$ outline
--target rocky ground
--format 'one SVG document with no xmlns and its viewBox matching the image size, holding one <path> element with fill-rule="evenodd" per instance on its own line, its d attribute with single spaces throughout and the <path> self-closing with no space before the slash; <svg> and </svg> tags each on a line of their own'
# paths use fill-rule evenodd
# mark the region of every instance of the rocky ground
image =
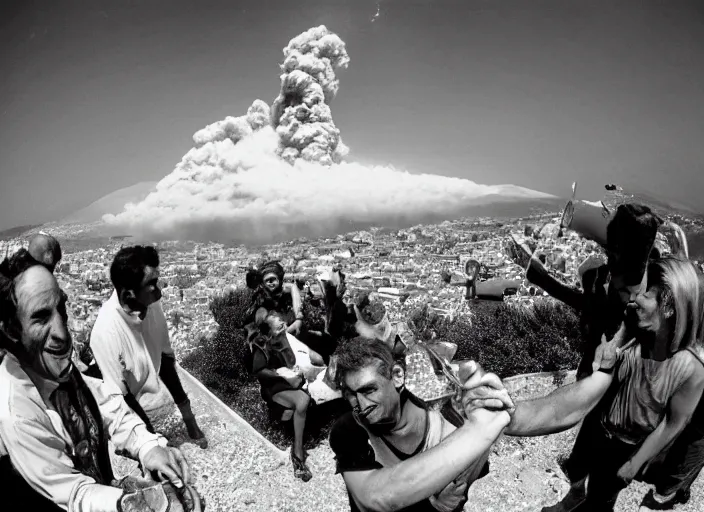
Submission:
<svg viewBox="0 0 704 512">
<path fill-rule="evenodd" d="M 334 459 L 328 443 L 324 442 L 310 452 L 309 463 L 315 477 L 308 484 L 295 479 L 287 456 L 251 433 L 245 426 L 234 420 L 222 404 L 190 383 L 185 384 L 199 421 L 209 439 L 209 447 L 203 450 L 188 440 L 179 416 L 166 393 L 155 396 L 150 414 L 157 418 L 156 426 L 181 447 L 191 464 L 196 486 L 205 497 L 208 510 L 220 512 L 248 511 L 340 511 L 349 510 L 345 488 L 340 476 L 334 474 Z M 490 460 L 491 470 L 489 475 L 471 487 L 466 512 L 486 512 L 539 511 L 542 507 L 557 502 L 567 491 L 569 486 L 558 464 L 558 460 L 568 454 L 575 437 L 575 430 L 555 435 L 525 439 L 504 437 L 496 445 Z M 519 378 L 511 380 L 512 393 L 519 399 L 543 395 L 556 387 L 553 378 Z M 620 494 L 616 512 L 635 511 L 649 486 L 637 483 Z M 674 509 L 681 512 L 703 510 L 704 479 L 700 478 L 694 485 L 691 503 Z M 116 470 L 120 476 L 136 470 L 136 463 L 120 457 L 115 457 Z"/>
</svg>

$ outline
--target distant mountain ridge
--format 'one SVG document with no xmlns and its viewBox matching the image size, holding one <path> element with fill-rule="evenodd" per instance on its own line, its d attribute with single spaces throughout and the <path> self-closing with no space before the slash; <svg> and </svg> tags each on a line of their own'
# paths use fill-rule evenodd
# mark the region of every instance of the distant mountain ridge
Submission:
<svg viewBox="0 0 704 512">
<path fill-rule="evenodd" d="M 85 207 L 65 217 L 58 222 L 59 224 L 82 223 L 88 223 L 100 221 L 105 214 L 117 214 L 123 211 L 126 204 L 139 202 L 146 198 L 148 194 L 154 190 L 157 183 L 156 181 L 145 181 L 134 185 L 117 190 L 102 197 Z"/>
</svg>

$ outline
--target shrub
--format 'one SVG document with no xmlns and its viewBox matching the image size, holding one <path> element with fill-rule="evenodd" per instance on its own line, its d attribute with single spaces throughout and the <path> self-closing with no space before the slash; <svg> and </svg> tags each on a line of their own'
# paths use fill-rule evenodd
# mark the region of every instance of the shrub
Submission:
<svg viewBox="0 0 704 512">
<path fill-rule="evenodd" d="M 475 311 L 471 325 L 465 318 L 459 318 L 446 326 L 443 332 L 437 333 L 440 339 L 458 344 L 457 359 L 474 359 L 481 363 L 484 368 L 497 374 L 502 378 L 520 374 L 546 371 L 567 370 L 576 367 L 580 359 L 579 348 L 580 344 L 578 319 L 572 310 L 560 304 L 547 303 L 539 303 L 531 310 L 502 303 L 495 307 L 480 308 Z"/>
<path fill-rule="evenodd" d="M 247 315 L 253 302 L 254 291 L 248 288 L 237 288 L 215 297 L 211 302 L 209 308 L 217 324 L 222 327 L 226 327 L 231 330 L 239 328 L 242 329 L 247 321 Z"/>
<path fill-rule="evenodd" d="M 427 341 L 433 339 L 456 343 L 458 347 L 455 359 L 473 359 L 479 361 L 484 368 L 497 374 L 502 378 L 518 374 L 545 371 L 565 370 L 575 368 L 579 360 L 579 321 L 573 311 L 565 306 L 549 302 L 537 302 L 531 310 L 499 302 L 477 301 L 472 304 L 471 322 L 469 317 L 459 317 L 451 321 L 434 313 L 427 305 L 414 311 L 408 316 L 409 326 L 418 337 Z M 252 291 L 243 287 L 213 299 L 209 308 L 218 324 L 218 330 L 212 338 L 202 340 L 200 346 L 184 359 L 183 366 L 190 371 L 227 404 L 237 410 L 240 415 L 279 447 L 285 448 L 291 440 L 290 422 L 285 426 L 268 418 L 266 406 L 260 396 L 259 384 L 249 372 L 251 357 L 243 324 L 252 299 Z M 325 437 L 332 420 L 347 404 L 343 402 L 314 408 L 318 413 L 311 412 L 306 430 L 307 447 Z M 320 301 L 306 297 L 303 306 L 305 322 L 309 329 L 322 330 L 324 326 L 324 310 Z M 356 336 L 353 323 L 347 323 L 339 343 L 344 344 Z"/>
<path fill-rule="evenodd" d="M 219 325 L 217 332 L 210 339 L 203 339 L 199 347 L 184 358 L 182 365 L 191 372 L 209 388 L 226 394 L 237 393 L 241 385 L 252 379 L 249 370 L 251 366 L 251 353 L 248 346 L 244 329 L 234 327 L 227 325 Z"/>
</svg>

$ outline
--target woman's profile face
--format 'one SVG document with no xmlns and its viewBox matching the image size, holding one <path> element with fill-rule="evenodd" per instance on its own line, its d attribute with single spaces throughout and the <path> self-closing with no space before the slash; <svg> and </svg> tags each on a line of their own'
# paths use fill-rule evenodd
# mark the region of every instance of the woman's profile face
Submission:
<svg viewBox="0 0 704 512">
<path fill-rule="evenodd" d="M 270 293 L 275 292 L 280 288 L 280 282 L 278 277 L 274 272 L 270 272 L 265 274 L 263 278 L 263 284 L 266 290 L 270 292 Z"/>
<path fill-rule="evenodd" d="M 659 330 L 666 320 L 665 313 L 659 298 L 663 295 L 660 288 L 656 286 L 651 286 L 645 291 L 637 295 L 635 299 L 636 312 L 638 323 L 638 327 L 644 330 L 654 332 Z"/>
</svg>

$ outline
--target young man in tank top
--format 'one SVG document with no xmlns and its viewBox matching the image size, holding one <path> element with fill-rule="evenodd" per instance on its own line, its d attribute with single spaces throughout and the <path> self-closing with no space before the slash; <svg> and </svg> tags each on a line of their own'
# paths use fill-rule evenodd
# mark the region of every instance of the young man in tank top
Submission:
<svg viewBox="0 0 704 512">
<path fill-rule="evenodd" d="M 330 434 L 330 445 L 336 456 L 337 472 L 341 473 L 347 487 L 351 511 L 431 511 L 450 512 L 462 509 L 467 499 L 467 491 L 472 482 L 488 473 L 488 457 L 490 448 L 510 420 L 509 411 L 513 406 L 505 390 L 497 389 L 494 397 L 505 410 L 476 409 L 471 412 L 464 423 L 453 424 L 438 411 L 431 410 L 404 388 L 405 375 L 403 365 L 396 362 L 389 347 L 381 341 L 358 338 L 340 347 L 337 357 L 336 381 L 354 410 L 337 419 Z"/>
</svg>

